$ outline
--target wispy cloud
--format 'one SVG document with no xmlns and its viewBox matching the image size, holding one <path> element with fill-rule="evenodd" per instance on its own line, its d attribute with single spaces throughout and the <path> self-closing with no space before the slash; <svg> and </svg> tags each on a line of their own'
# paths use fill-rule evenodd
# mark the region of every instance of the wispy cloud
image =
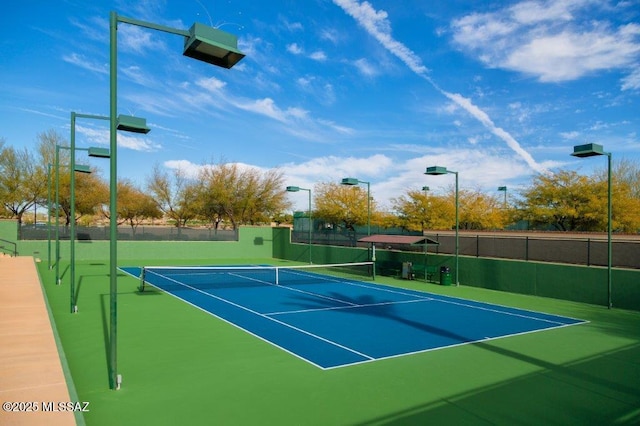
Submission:
<svg viewBox="0 0 640 426">
<path fill-rule="evenodd" d="M 480 122 L 493 134 L 502 140 L 528 164 L 534 171 L 542 173 L 547 172 L 546 168 L 536 162 L 530 154 L 522 148 L 518 141 L 506 131 L 495 124 L 490 117 L 469 99 L 461 95 L 448 92 L 439 87 L 428 74 L 428 68 L 423 65 L 421 59 L 411 50 L 403 44 L 393 38 L 391 34 L 392 29 L 386 11 L 377 11 L 366 1 L 360 3 L 355 0 L 334 0 L 335 4 L 341 7 L 345 12 L 351 16 L 373 37 L 377 40 L 391 53 L 395 55 L 400 59 L 416 74 L 426 79 L 439 92 L 465 110 Z"/>
<path fill-rule="evenodd" d="M 154 143 L 152 139 L 147 136 L 131 136 L 124 133 L 119 133 L 117 139 L 119 147 L 125 148 L 137 151 L 150 152 L 158 151 L 161 147 L 161 145 Z M 109 129 L 99 129 L 78 125 L 76 125 L 76 132 L 82 135 L 92 144 L 108 146 L 110 142 L 110 134 Z"/>
<path fill-rule="evenodd" d="M 305 51 L 296 43 L 291 43 L 286 46 L 287 51 L 295 55 L 299 55 L 303 53 Z"/>
<path fill-rule="evenodd" d="M 636 72 L 640 55 L 640 25 L 633 23 L 617 27 L 607 22 L 593 21 L 581 22 L 581 13 L 591 8 L 600 6 L 585 0 L 551 0 L 543 1 L 527 0 L 490 13 L 473 13 L 452 21 L 453 40 L 462 50 L 476 57 L 490 67 L 507 69 L 534 76 L 541 82 L 558 82 L 574 80 L 593 73 L 615 69 L 630 71 L 632 75 Z M 623 89 L 633 88 L 634 79 L 630 76 L 622 82 Z"/>
<path fill-rule="evenodd" d="M 107 75 L 109 72 L 108 64 L 101 63 L 97 63 L 89 60 L 82 55 L 77 53 L 71 53 L 62 57 L 63 61 L 87 70 L 101 74 Z"/>
</svg>

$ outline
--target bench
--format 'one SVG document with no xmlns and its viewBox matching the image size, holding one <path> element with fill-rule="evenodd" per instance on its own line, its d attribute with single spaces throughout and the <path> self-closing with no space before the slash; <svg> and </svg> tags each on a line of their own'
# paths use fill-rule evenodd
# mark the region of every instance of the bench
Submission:
<svg viewBox="0 0 640 426">
<path fill-rule="evenodd" d="M 402 263 L 394 261 L 376 261 L 376 274 L 387 276 L 394 276 L 396 277 L 400 275 L 402 268 Z"/>
<path fill-rule="evenodd" d="M 428 282 L 436 282 L 439 278 L 439 270 L 437 266 L 433 265 L 413 264 L 412 267 L 412 272 L 416 278 L 424 278 Z"/>
</svg>

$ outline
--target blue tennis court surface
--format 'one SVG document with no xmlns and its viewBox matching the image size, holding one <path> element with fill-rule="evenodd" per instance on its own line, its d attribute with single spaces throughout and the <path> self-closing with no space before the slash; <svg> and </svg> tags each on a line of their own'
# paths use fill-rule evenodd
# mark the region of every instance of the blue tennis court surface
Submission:
<svg viewBox="0 0 640 426">
<path fill-rule="evenodd" d="M 327 369 L 520 334 L 579 324 L 586 321 L 576 319 L 455 298 L 361 281 L 351 280 L 338 281 L 331 277 L 323 280 L 287 280 L 277 285 L 240 271 L 216 272 L 229 277 L 224 285 L 212 283 L 206 273 L 180 274 L 174 275 L 169 272 L 158 274 L 145 273 L 145 282 L 238 327 L 320 368 Z M 135 277 L 140 277 L 141 267 L 122 267 L 123 271 Z"/>
</svg>

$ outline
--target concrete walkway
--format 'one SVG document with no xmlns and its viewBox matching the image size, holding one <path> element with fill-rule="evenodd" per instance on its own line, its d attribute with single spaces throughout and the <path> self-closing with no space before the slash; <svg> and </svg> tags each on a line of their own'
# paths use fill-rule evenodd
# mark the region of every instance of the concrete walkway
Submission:
<svg viewBox="0 0 640 426">
<path fill-rule="evenodd" d="M 0 401 L 3 405 L 0 411 L 0 425 L 76 425 L 74 413 L 68 411 L 58 411 L 58 402 L 76 402 L 71 400 L 55 340 L 38 274 L 32 257 L 16 257 L 0 256 Z"/>
</svg>

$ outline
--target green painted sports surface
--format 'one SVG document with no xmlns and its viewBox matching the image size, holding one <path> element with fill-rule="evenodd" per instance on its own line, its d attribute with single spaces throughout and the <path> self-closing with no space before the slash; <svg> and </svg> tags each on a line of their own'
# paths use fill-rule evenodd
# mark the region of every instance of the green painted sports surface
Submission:
<svg viewBox="0 0 640 426">
<path fill-rule="evenodd" d="M 123 274 L 118 281 L 118 373 L 123 375 L 122 390 L 109 390 L 107 364 L 107 342 L 109 318 L 108 261 L 87 261 L 76 265 L 79 313 L 69 314 L 68 271 L 63 276 L 63 284 L 57 287 L 44 262 L 38 266 L 79 400 L 91 402 L 83 420 L 89 425 L 308 425 L 519 424 L 544 425 L 591 424 L 636 424 L 640 422 L 640 313 L 636 312 L 461 286 L 446 287 L 379 276 L 382 283 L 584 319 L 588 324 L 523 335 L 325 371 L 319 369 L 275 347 L 173 297 L 159 292 L 137 293 L 138 281 Z M 287 264 L 286 260 L 244 259 L 247 264 Z M 122 266 L 158 264 L 157 260 L 122 261 Z M 215 263 L 238 264 L 238 259 L 219 260 Z M 211 260 L 192 260 L 190 264 L 212 264 Z"/>
</svg>

